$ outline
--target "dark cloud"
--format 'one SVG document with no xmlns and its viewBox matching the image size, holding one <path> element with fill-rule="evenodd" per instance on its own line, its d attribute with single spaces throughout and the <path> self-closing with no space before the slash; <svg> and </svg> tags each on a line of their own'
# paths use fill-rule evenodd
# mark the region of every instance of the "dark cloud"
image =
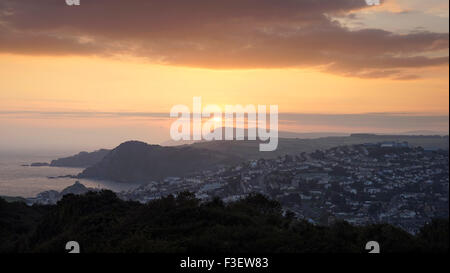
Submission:
<svg viewBox="0 0 450 273">
<path fill-rule="evenodd" d="M 202 0 L 143 1 L 97 0 L 82 1 L 80 6 L 67 6 L 63 0 L 24 0 L 20 1 L 0 0 L 0 52 L 27 54 L 76 55 L 106 55 L 129 54 L 163 64 L 222 69 L 257 68 L 316 67 L 330 73 L 367 78 L 388 77 L 405 80 L 418 78 L 403 70 L 431 66 L 448 65 L 448 56 L 435 57 L 433 53 L 448 49 L 448 33 L 415 32 L 401 35 L 378 29 L 349 30 L 333 20 L 333 16 L 346 16 L 348 12 L 368 7 L 364 0 L 235 0 L 220 1 Z"/>
</svg>

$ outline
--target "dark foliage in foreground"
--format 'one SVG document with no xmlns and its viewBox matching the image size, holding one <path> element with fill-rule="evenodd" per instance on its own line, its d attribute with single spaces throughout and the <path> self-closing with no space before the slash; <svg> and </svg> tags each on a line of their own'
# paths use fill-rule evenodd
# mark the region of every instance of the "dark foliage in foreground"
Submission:
<svg viewBox="0 0 450 273">
<path fill-rule="evenodd" d="M 102 191 L 97 193 L 91 192 L 81 196 L 67 195 L 55 206 L 35 206 L 29 207 L 22 203 L 8 203 L 0 198 L 0 252 L 64 252 L 65 242 L 74 240 L 80 243 L 82 252 L 145 252 L 168 253 L 196 252 L 205 253 L 236 253 L 255 252 L 260 253 L 365 252 L 364 247 L 367 241 L 375 240 L 380 243 L 382 252 L 448 252 L 449 234 L 449 220 L 436 220 L 424 227 L 418 235 L 413 236 L 400 229 L 387 224 L 356 227 L 344 222 L 339 222 L 329 227 L 316 226 L 295 218 L 292 213 L 283 213 L 280 204 L 261 195 L 252 195 L 242 200 L 227 204 L 218 199 L 203 204 L 190 193 L 184 192 L 175 197 L 170 196 L 143 204 L 120 200 L 112 191 Z"/>
</svg>

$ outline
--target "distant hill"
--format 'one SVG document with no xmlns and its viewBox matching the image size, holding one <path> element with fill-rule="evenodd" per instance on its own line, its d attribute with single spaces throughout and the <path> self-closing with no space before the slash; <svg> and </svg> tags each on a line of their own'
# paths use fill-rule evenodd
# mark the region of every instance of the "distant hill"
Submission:
<svg viewBox="0 0 450 273">
<path fill-rule="evenodd" d="M 62 158 L 57 159 L 52 161 L 49 166 L 58 167 L 70 167 L 85 168 L 93 165 L 101 161 L 110 151 L 111 150 L 102 149 L 92 152 L 81 152 L 78 154 L 73 156 Z"/>
<path fill-rule="evenodd" d="M 65 161 L 76 163 L 80 166 L 90 166 L 77 177 L 84 178 L 102 179 L 122 182 L 145 182 L 162 179 L 169 176 L 185 176 L 196 172 L 214 168 L 220 165 L 234 165 L 245 160 L 264 158 L 272 158 L 288 154 L 297 154 L 344 145 L 349 145 L 390 141 L 402 142 L 406 141 L 412 146 L 420 146 L 426 148 L 449 149 L 449 136 L 417 136 L 395 135 L 353 134 L 349 136 L 339 136 L 310 139 L 280 138 L 277 150 L 272 152 L 259 152 L 259 141 L 223 141 L 199 142 L 194 144 L 171 147 L 167 147 L 156 145 L 150 145 L 142 142 L 134 141 L 125 142 L 111 151 L 103 150 L 92 153 L 81 153 Z M 90 159 L 82 163 L 83 158 Z M 60 164 L 67 164 L 60 160 Z"/>
<path fill-rule="evenodd" d="M 327 137 L 346 136 L 351 135 L 347 133 L 331 132 L 315 132 L 301 133 L 286 131 L 278 131 L 278 138 L 289 138 L 306 139 L 310 139 Z M 172 146 L 191 145 L 189 144 L 207 142 L 203 140 L 185 140 L 175 141 L 170 139 L 161 143 L 161 146 Z M 228 127 L 221 127 L 214 130 L 216 131 L 220 131 L 222 135 L 222 139 L 225 139 L 224 129 Z M 248 135 L 248 129 L 244 129 L 244 134 L 247 138 Z"/>
<path fill-rule="evenodd" d="M 441 131 L 423 130 L 418 130 L 414 131 L 409 131 L 401 133 L 401 135 L 437 135 L 444 136 L 449 134 L 449 132 Z"/>
<path fill-rule="evenodd" d="M 373 143 L 385 141 L 396 141 L 401 142 L 406 141 L 413 146 L 420 146 L 426 148 L 449 149 L 449 139 L 448 135 L 444 136 L 438 135 L 396 135 L 360 134 L 353 134 L 349 136 L 344 134 L 335 133 L 336 135 L 330 136 L 331 133 L 302 133 L 279 132 L 279 144 L 277 150 L 270 152 L 259 152 L 259 141 L 250 141 L 246 140 L 242 141 L 189 141 L 181 142 L 167 141 L 162 146 L 168 148 L 167 146 L 176 148 L 185 147 L 189 147 L 197 149 L 206 149 L 215 152 L 223 153 L 222 156 L 238 158 L 243 160 L 265 158 L 272 158 L 288 154 L 298 154 L 304 152 L 312 152 L 318 149 L 326 149 L 342 145 L 350 145 L 367 143 L 371 142 Z M 112 150 L 103 149 L 92 152 L 81 152 L 76 155 L 58 159 L 52 161 L 49 165 L 55 167 L 68 167 L 85 168 L 90 167 L 100 162 Z M 48 163 L 32 163 L 35 164 L 44 164 L 48 167 Z"/>
<path fill-rule="evenodd" d="M 184 176 L 195 172 L 213 168 L 222 164 L 234 164 L 244 159 L 235 155 L 222 153 L 201 148 L 195 148 L 191 146 L 167 147 L 156 145 L 150 145 L 142 142 L 134 141 L 129 141 L 120 145 L 108 153 L 101 161 L 86 169 L 78 176 L 81 178 L 89 178 L 110 180 L 120 182 L 146 182 L 161 179 L 170 176 Z"/>
<path fill-rule="evenodd" d="M 449 136 L 428 136 L 420 135 L 416 136 L 406 135 L 388 135 L 366 134 L 353 134 L 349 136 L 333 136 L 307 139 L 293 138 L 279 138 L 278 147 L 275 151 L 269 152 L 259 152 L 259 141 L 250 141 L 246 140 L 240 141 L 220 141 L 200 142 L 190 145 L 191 147 L 211 150 L 226 154 L 231 154 L 248 159 L 271 158 L 288 154 L 299 154 L 303 152 L 312 152 L 316 150 L 328 149 L 336 146 L 383 142 L 385 141 L 408 142 L 411 146 L 427 148 L 449 149 Z"/>
</svg>

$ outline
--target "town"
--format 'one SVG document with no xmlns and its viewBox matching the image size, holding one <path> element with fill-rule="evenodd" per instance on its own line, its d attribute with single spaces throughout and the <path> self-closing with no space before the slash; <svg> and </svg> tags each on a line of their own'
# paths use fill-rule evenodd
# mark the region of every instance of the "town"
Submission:
<svg viewBox="0 0 450 273">
<path fill-rule="evenodd" d="M 337 220 L 343 220 L 356 225 L 362 225 L 370 223 L 389 223 L 400 227 L 414 234 L 426 223 L 433 218 L 448 218 L 449 208 L 449 184 L 448 151 L 408 147 L 408 143 L 385 142 L 348 146 L 342 146 L 323 151 L 318 151 L 309 154 L 303 153 L 294 156 L 288 155 L 271 160 L 255 160 L 231 167 L 224 167 L 214 171 L 207 171 L 188 177 L 168 177 L 162 182 L 153 182 L 139 187 L 131 191 L 118 193 L 120 197 L 127 200 L 137 200 L 142 202 L 183 191 L 193 191 L 201 200 L 219 196 L 223 201 L 233 201 L 252 193 L 261 193 L 279 201 L 287 211 L 291 211 L 298 217 L 317 224 L 328 225 Z"/>
<path fill-rule="evenodd" d="M 341 146 L 322 151 L 318 150 L 312 153 L 300 153 L 296 155 L 287 155 L 273 159 L 250 160 L 235 166 L 221 166 L 214 170 L 207 170 L 185 177 L 168 177 L 160 181 L 154 181 L 130 190 L 116 193 L 120 198 L 145 203 L 151 200 L 185 191 L 194 192 L 199 199 L 208 200 L 217 197 L 225 202 L 234 201 L 253 193 L 260 193 L 280 202 L 286 212 L 294 213 L 297 217 L 319 225 L 329 225 L 338 220 L 344 220 L 355 225 L 364 225 L 372 223 L 387 223 L 392 224 L 414 234 L 425 224 L 434 218 L 449 218 L 449 156 L 447 150 L 412 147 L 406 142 L 381 142 Z M 53 191 L 42 192 L 35 198 L 28 198 L 28 204 L 36 203 L 49 204 L 56 203 L 64 194 L 71 193 L 80 194 L 92 189 L 86 188 L 79 182 L 60 193 Z"/>
</svg>

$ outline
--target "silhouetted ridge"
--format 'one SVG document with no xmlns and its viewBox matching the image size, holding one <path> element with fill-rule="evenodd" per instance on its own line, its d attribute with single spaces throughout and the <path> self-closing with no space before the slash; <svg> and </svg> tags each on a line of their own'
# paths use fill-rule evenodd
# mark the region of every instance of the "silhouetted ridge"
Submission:
<svg viewBox="0 0 450 273">
<path fill-rule="evenodd" d="M 101 149 L 93 152 L 81 152 L 76 155 L 68 157 L 62 158 L 57 159 L 52 161 L 49 166 L 60 167 L 77 167 L 84 168 L 89 167 L 101 161 L 105 156 L 107 154 L 111 151 L 106 149 L 105 149 Z"/>
<path fill-rule="evenodd" d="M 121 144 L 110 152 L 98 163 L 82 172 L 78 177 L 85 178 L 91 178 L 111 180 L 121 182 L 144 182 L 161 179 L 170 176 L 183 176 L 198 171 L 209 169 L 224 164 L 236 163 L 239 158 L 229 155 L 225 155 L 219 152 L 187 146 L 175 147 L 165 147 L 157 145 L 150 145 L 146 143 L 137 141 L 129 141 Z"/>
</svg>

